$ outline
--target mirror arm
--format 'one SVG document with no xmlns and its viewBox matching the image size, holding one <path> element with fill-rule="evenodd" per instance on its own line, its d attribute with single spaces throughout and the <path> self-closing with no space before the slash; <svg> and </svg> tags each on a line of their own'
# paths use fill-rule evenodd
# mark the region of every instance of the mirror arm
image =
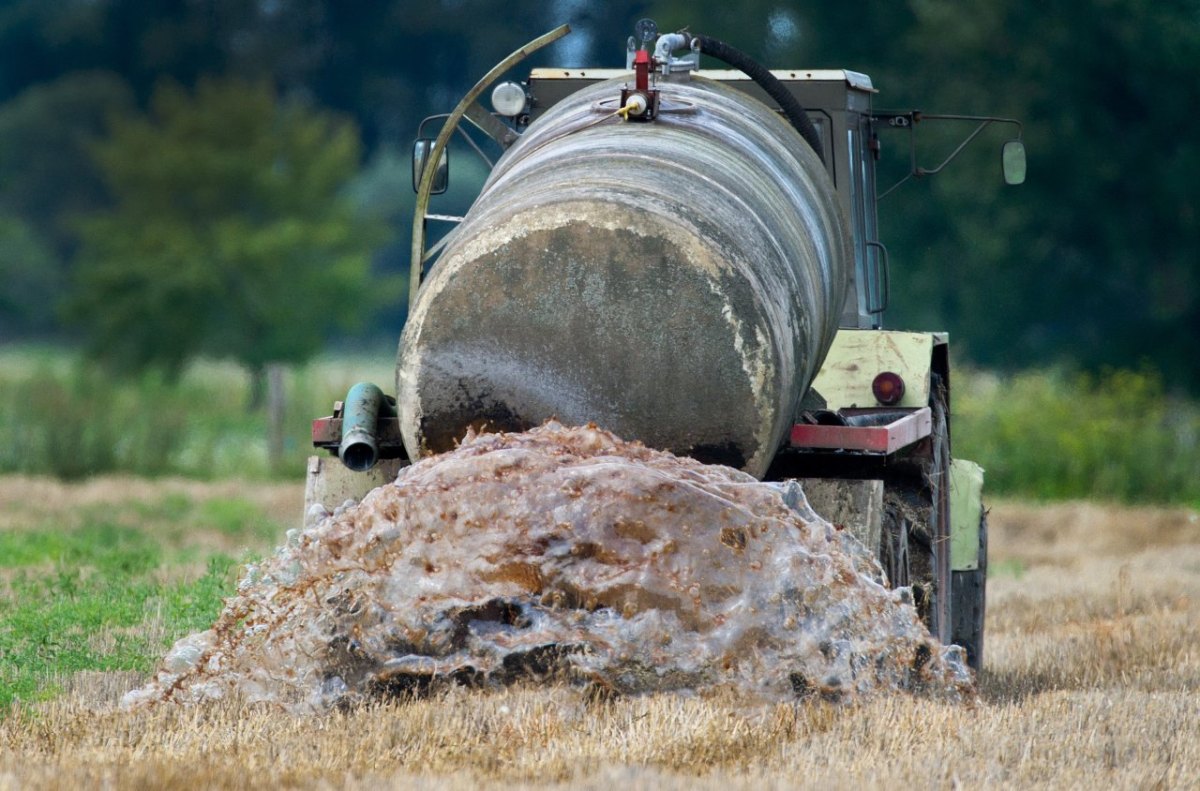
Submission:
<svg viewBox="0 0 1200 791">
<path fill-rule="evenodd" d="M 455 235 L 459 228 L 455 227 L 445 234 L 441 239 L 426 250 L 424 258 L 422 262 L 423 264 L 427 262 L 437 255 L 448 243 Z"/>
<path fill-rule="evenodd" d="M 937 174 L 951 162 L 980 134 L 993 123 L 1016 125 L 1017 129 L 1017 140 L 1022 140 L 1023 125 L 1020 120 L 1008 118 L 951 114 L 927 114 L 920 111 L 914 111 L 901 113 L 883 111 L 872 115 L 872 121 L 886 121 L 889 127 L 907 129 L 910 136 L 910 172 L 875 198 L 877 203 L 909 180 Z M 931 169 L 923 168 L 917 164 L 915 133 L 915 126 L 925 120 L 973 121 L 979 124 L 939 165 Z"/>
<path fill-rule="evenodd" d="M 473 138 L 471 138 L 461 126 L 457 126 L 456 130 L 468 144 L 489 168 L 494 167 L 494 163 L 487 155 Z M 417 134 L 418 139 L 425 137 L 424 133 L 425 125 L 431 121 L 442 120 L 446 119 L 450 117 L 450 113 L 443 113 L 429 116 L 420 123 Z"/>
<path fill-rule="evenodd" d="M 479 156 L 489 169 L 493 168 L 495 163 L 491 159 L 482 149 L 466 132 L 460 125 L 457 129 L 461 136 L 474 151 Z"/>
<path fill-rule="evenodd" d="M 993 122 L 989 119 L 982 121 L 941 163 L 932 169 L 928 169 L 914 166 L 913 175 L 918 178 L 926 176 L 934 175 L 940 172 L 951 162 L 986 128 Z"/>
<path fill-rule="evenodd" d="M 914 124 L 926 120 L 972 121 L 1005 124 L 1017 126 L 1017 139 L 1021 139 L 1023 131 L 1023 123 L 1017 119 L 1001 117 L 952 114 L 929 114 L 914 110 L 913 116 Z"/>
<path fill-rule="evenodd" d="M 876 197 L 876 202 L 881 200 L 907 182 L 913 178 L 913 174 L 911 171 L 885 191 Z"/>
</svg>

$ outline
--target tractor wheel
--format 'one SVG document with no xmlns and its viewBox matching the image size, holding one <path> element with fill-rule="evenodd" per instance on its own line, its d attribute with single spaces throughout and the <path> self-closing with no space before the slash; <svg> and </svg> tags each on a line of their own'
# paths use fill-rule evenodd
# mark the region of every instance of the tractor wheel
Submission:
<svg viewBox="0 0 1200 791">
<path fill-rule="evenodd" d="M 941 377 L 935 374 L 932 381 L 931 407 L 932 429 L 930 437 L 923 441 L 911 458 L 899 465 L 885 480 L 884 511 L 880 559 L 892 587 L 912 585 L 914 605 L 933 636 L 945 644 L 951 641 L 950 509 L 949 505 L 950 445 L 946 391 Z M 905 558 L 907 562 L 898 565 L 899 558 Z"/>
<path fill-rule="evenodd" d="M 951 452 L 948 403 L 948 393 L 941 376 L 932 374 L 930 404 L 932 412 L 931 463 L 926 473 L 926 481 L 932 506 L 930 510 L 931 522 L 929 531 L 933 586 L 933 600 L 931 606 L 930 630 L 942 643 L 951 643 L 952 606 L 950 548 L 950 480 Z"/>
<path fill-rule="evenodd" d="M 937 593 L 936 560 L 933 555 L 931 538 L 936 519 L 931 515 L 932 509 L 928 491 L 916 475 L 892 475 L 885 483 L 881 541 L 879 559 L 891 588 L 911 587 L 914 606 L 920 618 L 936 637 L 933 622 Z"/>
<path fill-rule="evenodd" d="M 984 626 L 986 602 L 987 544 L 987 514 L 985 509 L 981 509 L 980 524 L 979 564 L 977 569 L 952 572 L 952 624 L 952 642 L 963 647 L 967 651 L 968 663 L 978 674 L 982 670 L 984 653 Z"/>
<path fill-rule="evenodd" d="M 909 519 L 901 508 L 890 502 L 886 507 L 884 522 L 885 528 L 881 537 L 880 554 L 880 563 L 886 575 L 889 586 L 893 588 L 910 586 L 909 545 Z"/>
</svg>

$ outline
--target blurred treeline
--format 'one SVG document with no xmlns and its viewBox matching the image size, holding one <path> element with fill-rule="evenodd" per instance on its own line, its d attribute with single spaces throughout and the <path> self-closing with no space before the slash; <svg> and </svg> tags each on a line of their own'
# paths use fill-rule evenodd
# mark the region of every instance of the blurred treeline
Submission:
<svg viewBox="0 0 1200 791">
<path fill-rule="evenodd" d="M 639 2 L 412 0 L 5 0 L 0 12 L 0 339 L 50 338 L 84 342 L 92 353 L 120 366 L 175 371 L 191 356 L 229 356 L 253 369 L 270 360 L 303 361 L 332 338 L 394 337 L 403 320 L 410 198 L 407 151 L 421 117 L 448 110 L 481 73 L 518 45 L 564 20 L 576 31 L 529 64 L 623 66 L 623 42 L 639 16 L 721 38 L 774 66 L 843 67 L 869 73 L 880 90 L 876 108 L 1001 115 L 1022 119 L 1031 172 L 1026 186 L 1006 189 L 998 176 L 999 131 L 986 133 L 943 174 L 901 187 L 879 204 L 893 269 L 892 326 L 948 329 L 971 362 L 1003 370 L 1051 364 L 1153 368 L 1171 391 L 1200 383 L 1192 345 L 1200 332 L 1200 277 L 1196 187 L 1200 161 L 1192 117 L 1200 104 L 1200 4 L 1194 0 L 922 0 L 850 4 Z M 920 165 L 934 164 L 966 131 L 926 123 L 919 132 Z M 902 177 L 909 161 L 906 134 L 884 131 L 881 188 Z"/>
<path fill-rule="evenodd" d="M 746 0 L 740 3 L 435 0 L 420 4 L 398 0 L 0 0 L 0 423 L 8 431 L 0 472 L 51 473 L 70 478 L 111 471 L 204 476 L 299 476 L 307 452 L 307 423 L 358 378 L 392 381 L 390 353 L 404 321 L 412 201 L 408 151 L 422 117 L 449 110 L 478 77 L 517 46 L 565 21 L 575 32 L 527 61 L 512 78 L 537 65 L 621 67 L 625 40 L 640 17 L 721 38 L 774 67 L 847 68 L 872 75 L 879 109 L 1018 117 L 1029 153 L 1029 182 L 1015 189 L 1001 184 L 998 147 L 1011 132 L 992 127 L 936 177 L 908 182 L 880 202 L 881 236 L 892 254 L 891 326 L 951 331 L 957 359 L 976 368 L 956 378 L 956 453 L 985 463 L 992 492 L 1027 495 L 1200 503 L 1200 410 L 1193 396 L 1200 377 L 1193 346 L 1200 333 L 1200 263 L 1196 195 L 1200 158 L 1191 118 L 1200 106 L 1200 0 L 898 0 L 867 5 Z M 268 363 L 289 363 L 282 456 L 269 457 L 265 413 L 243 408 L 258 401 Z M 935 166 L 972 127 L 927 121 L 917 130 L 917 164 Z M 454 152 L 452 186 L 438 211 L 462 212 L 485 174 L 473 154 Z M 880 190 L 903 178 L 911 165 L 907 133 L 883 130 Z"/>
<path fill-rule="evenodd" d="M 312 455 L 308 424 L 313 415 L 326 414 L 333 399 L 343 397 L 348 383 L 362 378 L 386 384 L 393 377 L 391 357 L 342 351 L 323 355 L 288 371 L 284 442 L 280 459 L 270 458 L 264 414 L 244 410 L 251 380 L 237 364 L 207 360 L 190 365 L 174 383 L 153 370 L 117 379 L 80 363 L 77 352 L 20 346 L 0 349 L 0 426 L 5 426 L 5 442 L 0 444 L 0 473 L 51 474 L 68 480 L 118 471 L 146 476 L 302 480 L 306 456 Z M 1160 376 L 1148 370 L 1077 374 L 1055 369 L 1000 376 L 983 370 L 960 370 L 954 381 L 954 455 L 981 461 L 986 468 L 988 494 L 1040 499 L 1093 498 L 1109 501 L 1200 504 L 1200 403 L 1166 394 Z"/>
</svg>

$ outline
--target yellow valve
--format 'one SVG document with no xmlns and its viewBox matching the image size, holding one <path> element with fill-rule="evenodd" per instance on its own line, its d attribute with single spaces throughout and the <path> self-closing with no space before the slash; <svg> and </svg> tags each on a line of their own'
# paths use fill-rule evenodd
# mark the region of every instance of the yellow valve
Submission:
<svg viewBox="0 0 1200 791">
<path fill-rule="evenodd" d="M 615 114 L 621 116 L 623 120 L 628 121 L 631 113 L 638 116 L 642 115 L 646 110 L 648 106 L 647 100 L 645 96 L 639 93 L 635 93 L 630 96 L 624 106 L 617 110 Z"/>
</svg>

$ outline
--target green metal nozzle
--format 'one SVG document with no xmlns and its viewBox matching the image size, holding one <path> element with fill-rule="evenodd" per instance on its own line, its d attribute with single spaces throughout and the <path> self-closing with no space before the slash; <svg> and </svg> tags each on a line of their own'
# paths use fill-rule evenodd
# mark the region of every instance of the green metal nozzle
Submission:
<svg viewBox="0 0 1200 791">
<path fill-rule="evenodd" d="M 342 421 L 342 436 L 338 451 L 339 457 L 345 466 L 356 472 L 364 472 L 374 467 L 379 458 L 377 428 L 379 417 L 392 414 L 394 407 L 378 386 L 368 382 L 360 382 L 351 387 L 344 401 Z"/>
</svg>

